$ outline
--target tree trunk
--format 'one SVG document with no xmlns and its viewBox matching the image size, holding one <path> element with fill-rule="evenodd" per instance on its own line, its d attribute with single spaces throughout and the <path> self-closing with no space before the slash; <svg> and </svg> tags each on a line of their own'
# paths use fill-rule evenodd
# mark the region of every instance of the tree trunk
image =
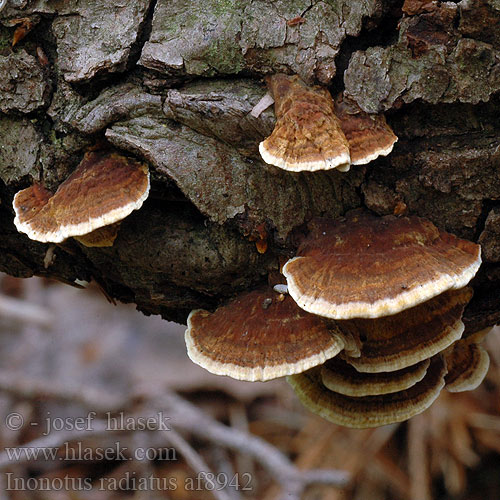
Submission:
<svg viewBox="0 0 500 500">
<path fill-rule="evenodd" d="M 140 310 L 184 323 L 191 308 L 210 308 L 231 295 L 266 280 L 282 261 L 295 253 L 296 236 L 313 215 L 337 216 L 362 205 L 380 214 L 392 213 L 396 206 L 406 206 L 409 213 L 428 218 L 440 228 L 482 244 L 484 265 L 473 283 L 475 295 L 465 314 L 471 332 L 500 321 L 500 47 L 500 5 L 498 0 L 464 0 L 458 3 L 384 0 L 295 1 L 223 0 L 137 0 L 132 2 L 88 0 L 6 0 L 0 20 L 0 270 L 16 276 L 46 275 L 69 283 L 94 278 L 111 298 L 136 303 Z M 288 173 L 262 162 L 257 144 L 272 131 L 275 116 L 271 108 L 255 119 L 248 113 L 266 91 L 262 76 L 277 72 L 298 73 L 306 82 L 326 85 L 334 95 L 342 90 L 369 113 L 384 112 L 399 139 L 392 153 L 363 167 L 352 167 L 349 172 Z M 109 248 L 87 248 L 70 239 L 56 246 L 31 241 L 13 226 L 12 195 L 37 179 L 53 190 L 80 161 L 86 149 L 104 141 L 109 147 L 148 162 L 152 174 L 152 193 L 142 208 L 124 220 L 115 244 Z M 267 252 L 258 253 L 254 238 L 267 239 Z M 16 26 L 25 37 L 11 48 Z M 26 18 L 35 26 L 20 25 L 19 18 Z"/>
</svg>

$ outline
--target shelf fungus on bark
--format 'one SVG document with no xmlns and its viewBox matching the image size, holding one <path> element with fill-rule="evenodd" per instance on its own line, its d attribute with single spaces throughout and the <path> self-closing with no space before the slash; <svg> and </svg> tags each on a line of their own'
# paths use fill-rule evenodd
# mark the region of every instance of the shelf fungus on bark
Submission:
<svg viewBox="0 0 500 500">
<path fill-rule="evenodd" d="M 472 297 L 472 290 L 468 287 L 457 290 L 450 290 L 421 304 L 393 315 L 372 319 L 359 318 L 335 322 L 340 329 L 362 339 L 361 353 L 359 357 L 350 357 L 343 354 L 345 360 L 360 372 L 376 373 L 381 372 L 391 372 L 402 369 L 429 358 L 445 349 L 461 338 L 464 329 L 464 325 L 461 319 L 465 307 Z"/>
<path fill-rule="evenodd" d="M 239 295 L 212 313 L 205 310 L 193 310 L 189 316 L 185 338 L 188 354 L 192 361 L 214 374 L 230 376 L 237 379 L 251 381 L 263 381 L 301 372 L 318 365 L 338 354 L 344 346 L 341 334 L 337 334 L 320 317 L 308 313 L 299 308 L 288 295 L 280 295 L 267 286 Z"/>
<path fill-rule="evenodd" d="M 307 86 L 299 77 L 276 74 L 265 79 L 275 104 L 276 125 L 271 135 L 258 145 L 261 155 L 265 162 L 290 171 L 310 171 L 336 169 L 340 171 L 348 171 L 351 165 L 366 164 L 380 156 L 385 156 L 391 152 L 397 137 L 387 123 L 383 115 L 371 115 L 361 110 L 354 101 L 349 100 L 340 95 L 334 102 L 329 92 L 324 88 Z M 266 94 L 253 111 L 254 116 L 261 112 L 271 101 Z"/>
<path fill-rule="evenodd" d="M 72 237 L 82 244 L 87 247 L 108 247 L 113 246 L 115 240 L 117 236 L 120 227 L 121 221 L 97 229 L 89 233 L 82 235 Z"/>
<path fill-rule="evenodd" d="M 341 358 L 335 357 L 325 362 L 322 367 L 321 373 L 321 377 L 323 385 L 330 390 L 344 395 L 358 397 L 362 396 L 377 395 L 392 393 L 407 389 L 411 387 L 422 380 L 426 373 L 429 365 L 429 358 L 420 362 L 397 371 L 390 372 L 370 373 L 361 373 Z"/>
<path fill-rule="evenodd" d="M 334 423 L 355 428 L 370 428 L 406 420 L 424 411 L 435 401 L 445 384 L 446 366 L 439 354 L 431 359 L 425 375 L 422 379 L 407 389 L 391 393 L 357 397 L 349 396 L 332 391 L 323 385 L 322 376 L 322 368 L 317 367 L 300 374 L 289 376 L 288 381 L 303 404 L 313 412 Z"/>
<path fill-rule="evenodd" d="M 282 269 L 287 279 L 289 293 L 301 308 L 309 312 L 334 319 L 373 318 L 395 314 L 424 302 L 448 290 L 465 287 L 477 271 L 481 263 L 480 246 L 439 230 L 429 221 L 416 217 L 374 216 L 367 212 L 353 211 L 342 219 L 314 219 L 309 225 L 310 233 L 299 246 L 297 256 L 289 260 Z"/>
<path fill-rule="evenodd" d="M 460 392 L 473 390 L 479 386 L 484 379 L 488 371 L 490 362 L 489 356 L 486 350 L 479 344 L 483 338 L 490 330 L 490 328 L 483 330 L 456 342 L 444 351 L 443 355 L 447 366 L 448 372 L 445 379 L 446 383 L 446 389 L 450 392 Z"/>
<path fill-rule="evenodd" d="M 274 99 L 277 122 L 272 134 L 259 145 L 259 150 L 265 162 L 290 171 L 306 171 L 327 170 L 336 168 L 341 171 L 348 171 L 350 163 L 349 145 L 334 111 L 334 104 L 330 94 L 327 90 L 319 87 L 309 87 L 297 76 L 289 76 L 282 74 L 277 74 L 266 78 L 267 85 Z"/>
<path fill-rule="evenodd" d="M 349 145 L 350 156 L 352 165 L 359 165 L 366 164 L 374 160 L 380 156 L 386 156 L 391 152 L 395 143 L 398 139 L 387 123 L 384 114 L 369 114 L 365 112 L 353 101 L 340 94 L 335 101 L 335 111 L 336 115 L 339 119 L 342 130 L 345 135 Z"/>
<path fill-rule="evenodd" d="M 149 193 L 149 172 L 147 166 L 134 160 L 115 153 L 94 152 L 87 152 L 78 167 L 58 188 L 55 194 L 36 184 L 17 193 L 14 198 L 15 224 L 19 232 L 25 233 L 35 241 L 59 243 L 70 237 L 79 237 L 85 234 L 96 245 L 113 244 L 116 226 L 91 236 L 88 234 L 107 226 L 117 223 L 129 215 L 132 211 L 140 208 Z"/>
</svg>

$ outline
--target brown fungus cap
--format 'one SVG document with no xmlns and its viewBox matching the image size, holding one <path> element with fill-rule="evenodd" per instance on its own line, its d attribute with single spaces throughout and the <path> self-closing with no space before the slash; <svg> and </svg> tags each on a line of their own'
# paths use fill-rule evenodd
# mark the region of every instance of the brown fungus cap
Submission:
<svg viewBox="0 0 500 500">
<path fill-rule="evenodd" d="M 357 334 L 362 340 L 361 356 L 353 358 L 345 356 L 345 360 L 359 371 L 372 373 L 396 371 L 424 360 L 442 351 L 461 338 L 464 328 L 461 318 L 465 307 L 472 296 L 472 290 L 468 287 L 457 290 L 450 290 L 419 305 L 396 314 L 375 319 L 355 319 L 336 322 L 340 329 L 353 335 Z"/>
<path fill-rule="evenodd" d="M 300 400 L 309 410 L 336 424 L 357 428 L 367 428 L 385 425 L 406 420 L 424 411 L 435 401 L 444 385 L 446 370 L 444 363 L 440 356 L 432 358 L 426 374 L 423 379 L 408 389 L 393 393 L 374 396 L 354 397 L 343 395 L 328 389 L 323 385 L 321 377 L 321 368 L 316 367 L 306 372 L 288 377 L 289 382 Z"/>
<path fill-rule="evenodd" d="M 147 166 L 115 153 L 87 152 L 77 168 L 59 187 L 54 195 L 45 199 L 44 206 L 38 205 L 35 211 L 26 200 L 27 198 L 33 202 L 33 186 L 16 194 L 14 198 L 14 207 L 16 214 L 14 221 L 18 231 L 25 233 L 35 241 L 59 243 L 69 237 L 83 235 L 123 219 L 133 211 L 141 207 L 149 192 L 149 174 Z"/>
<path fill-rule="evenodd" d="M 203 310 L 193 310 L 189 316 L 185 338 L 188 354 L 192 361 L 213 373 L 219 375 L 227 375 L 237 379 L 250 381 L 267 380 L 303 371 L 320 364 L 337 354 L 343 347 L 342 339 L 330 331 L 323 320 L 300 309 L 288 295 L 281 296 L 268 286 L 239 295 L 213 313 Z"/>
<path fill-rule="evenodd" d="M 289 292 L 299 306 L 309 312 L 334 319 L 373 318 L 395 314 L 426 301 L 448 289 L 464 287 L 476 273 L 481 262 L 479 245 L 460 239 L 453 235 L 439 230 L 429 221 L 416 217 L 376 216 L 366 212 L 354 211 L 342 219 L 314 219 L 309 225 L 310 233 L 298 248 L 297 256 L 286 263 L 282 270 L 287 279 Z"/>
<path fill-rule="evenodd" d="M 489 369 L 490 359 L 488 353 L 477 342 L 481 340 L 473 335 L 464 339 L 457 341 L 444 352 L 443 355 L 447 366 L 448 372 L 445 379 L 446 383 L 446 389 L 450 392 L 461 392 L 476 389 L 484 379 Z"/>
<path fill-rule="evenodd" d="M 350 156 L 352 165 L 366 164 L 380 156 L 387 156 L 392 150 L 394 145 L 398 138 L 394 133 L 387 123 L 383 114 L 376 115 L 365 113 L 354 101 L 346 99 L 341 93 L 335 101 L 335 112 L 340 121 L 341 127 L 346 137 L 349 144 Z"/>
<path fill-rule="evenodd" d="M 297 76 L 289 76 L 282 74 L 277 74 L 266 78 L 267 84 L 275 102 L 275 112 L 277 120 L 273 133 L 259 145 L 261 155 L 265 162 L 290 171 L 310 171 L 336 169 L 343 171 L 349 170 L 350 160 L 348 142 L 340 126 L 339 121 L 334 112 L 334 103 L 328 90 L 317 87 L 309 87 Z"/>
<path fill-rule="evenodd" d="M 429 359 L 420 362 L 416 364 L 400 370 L 392 372 L 368 373 L 360 373 L 353 367 L 340 358 L 336 357 L 326 361 L 322 366 L 321 375 L 323 385 L 328 389 L 337 393 L 355 397 L 386 394 L 401 391 L 411 387 L 424 378 L 429 365 Z"/>
<path fill-rule="evenodd" d="M 41 210 L 48 202 L 53 195 L 54 194 L 40 184 L 36 183 L 31 186 L 16 193 L 14 200 L 14 206 L 16 213 L 16 226 L 19 224 L 28 224 Z"/>
<path fill-rule="evenodd" d="M 115 240 L 118 234 L 121 222 L 117 222 L 97 229 L 91 232 L 84 235 L 73 237 L 80 243 L 87 247 L 109 247 L 113 246 Z"/>
</svg>

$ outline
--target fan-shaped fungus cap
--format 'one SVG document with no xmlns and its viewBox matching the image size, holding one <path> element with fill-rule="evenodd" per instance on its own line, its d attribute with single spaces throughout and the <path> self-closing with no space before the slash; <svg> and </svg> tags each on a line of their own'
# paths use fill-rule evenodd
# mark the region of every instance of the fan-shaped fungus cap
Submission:
<svg viewBox="0 0 500 500">
<path fill-rule="evenodd" d="M 324 386 L 321 379 L 321 368 L 317 367 L 306 372 L 288 377 L 288 381 L 300 400 L 309 410 L 334 423 L 355 428 L 370 428 L 406 420 L 422 412 L 430 406 L 438 396 L 445 383 L 446 368 L 440 356 L 432 358 L 426 374 L 423 379 L 408 389 L 393 393 L 375 396 L 353 397 L 344 395 L 331 391 Z"/>
<path fill-rule="evenodd" d="M 344 331 L 359 335 L 362 340 L 361 353 L 359 357 L 351 358 L 346 356 L 345 361 L 354 366 L 357 371 L 374 373 L 395 371 L 413 365 L 442 351 L 459 339 L 465 329 L 461 319 L 465 307 L 472 296 L 472 290 L 468 287 L 457 290 L 450 290 L 419 305 L 394 315 L 373 319 L 355 319 L 336 322 L 340 329 Z"/>
<path fill-rule="evenodd" d="M 283 268 L 283 273 L 287 278 L 289 293 L 302 308 L 309 312 L 334 319 L 369 318 L 391 315 L 424 302 L 449 289 L 464 287 L 476 273 L 481 263 L 480 246 L 439 230 L 429 221 L 415 217 L 374 216 L 368 213 L 355 211 L 340 219 L 315 219 L 309 226 L 311 232 L 298 249 L 298 256 L 288 261 Z"/>
<path fill-rule="evenodd" d="M 335 111 L 336 115 L 340 121 L 341 128 L 345 135 L 349 144 L 350 156 L 352 165 L 366 164 L 380 156 L 386 156 L 392 151 L 394 144 L 398 139 L 387 123 L 383 114 L 373 115 L 365 112 L 353 101 L 347 99 L 340 94 L 335 101 Z"/>
<path fill-rule="evenodd" d="M 296 76 L 289 76 L 282 74 L 276 74 L 266 79 L 270 91 L 275 101 L 275 111 L 277 122 L 272 134 L 259 145 L 259 150 L 265 162 L 290 171 L 307 171 L 326 170 L 336 168 L 342 171 L 349 170 L 350 159 L 348 142 L 341 129 L 339 121 L 334 112 L 334 105 L 330 93 L 325 89 L 309 87 Z"/>
<path fill-rule="evenodd" d="M 26 203 L 26 198 L 33 202 L 34 196 L 33 186 L 16 194 L 13 202 L 16 215 L 14 221 L 18 231 L 25 233 L 35 241 L 59 243 L 69 237 L 83 235 L 123 219 L 133 211 L 141 207 L 149 192 L 149 173 L 146 166 L 136 161 L 114 153 L 108 154 L 97 152 L 88 152 L 77 168 L 59 187 L 53 196 L 45 199 L 45 204 L 33 210 L 33 204 Z"/>
<path fill-rule="evenodd" d="M 447 366 L 448 372 L 445 379 L 446 383 L 446 389 L 450 392 L 461 392 L 476 389 L 484 379 L 489 369 L 490 359 L 488 353 L 478 344 L 482 339 L 482 335 L 472 335 L 472 336 L 459 340 L 447 349 L 443 354 Z M 485 331 L 487 333 L 489 329 Z M 483 332 L 477 332 L 482 334 Z"/>
<path fill-rule="evenodd" d="M 335 392 L 349 396 L 357 397 L 373 395 L 379 395 L 397 392 L 407 389 L 423 379 L 426 373 L 430 360 L 427 359 L 416 364 L 394 372 L 368 373 L 360 373 L 353 367 L 340 358 L 336 357 L 326 361 L 322 366 L 321 375 L 323 385 L 328 389 Z"/>
<path fill-rule="evenodd" d="M 204 310 L 193 310 L 189 316 L 185 338 L 188 354 L 192 361 L 213 373 L 219 375 L 227 375 L 237 379 L 250 381 L 267 380 L 303 371 L 322 363 L 337 354 L 344 346 L 341 338 L 332 333 L 321 318 L 302 311 L 288 295 L 283 296 L 278 300 L 279 295 L 268 286 L 238 296 L 212 313 Z"/>
</svg>

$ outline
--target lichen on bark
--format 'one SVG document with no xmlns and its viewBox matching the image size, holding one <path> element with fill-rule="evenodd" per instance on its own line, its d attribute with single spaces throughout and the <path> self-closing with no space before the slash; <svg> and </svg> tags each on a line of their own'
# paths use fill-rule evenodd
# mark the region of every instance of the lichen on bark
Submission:
<svg viewBox="0 0 500 500">
<path fill-rule="evenodd" d="M 414 16 L 406 16 L 400 21 L 398 41 L 387 47 L 376 46 L 353 54 L 345 75 L 346 93 L 355 99 L 365 111 L 373 113 L 388 110 L 398 102 L 409 103 L 417 99 L 432 103 L 466 102 L 476 104 L 482 101 L 488 101 L 490 96 L 500 90 L 500 53 L 499 46 L 483 40 L 495 41 L 495 37 L 484 37 L 485 27 L 474 30 L 471 25 L 475 2 L 461 2 L 457 5 L 447 1 L 434 7 L 431 11 Z M 500 21 L 500 11 L 491 6 L 491 16 L 498 25 Z M 477 35 L 477 39 L 467 37 L 468 34 Z"/>
<path fill-rule="evenodd" d="M 335 74 L 335 58 L 338 53 L 342 42 L 347 35 L 357 35 L 361 30 L 363 18 L 379 12 L 381 6 L 377 0 L 361 0 L 357 2 L 339 1 L 318 1 L 302 0 L 269 2 L 256 0 L 210 0 L 201 4 L 186 0 L 174 2 L 159 0 L 154 15 L 151 37 L 145 44 L 139 63 L 145 67 L 169 74 L 212 76 L 236 74 L 245 71 L 264 73 L 283 71 L 296 73 L 309 82 L 316 79 L 326 84 Z M 300 15 L 305 22 L 295 25 L 286 23 Z"/>
</svg>

